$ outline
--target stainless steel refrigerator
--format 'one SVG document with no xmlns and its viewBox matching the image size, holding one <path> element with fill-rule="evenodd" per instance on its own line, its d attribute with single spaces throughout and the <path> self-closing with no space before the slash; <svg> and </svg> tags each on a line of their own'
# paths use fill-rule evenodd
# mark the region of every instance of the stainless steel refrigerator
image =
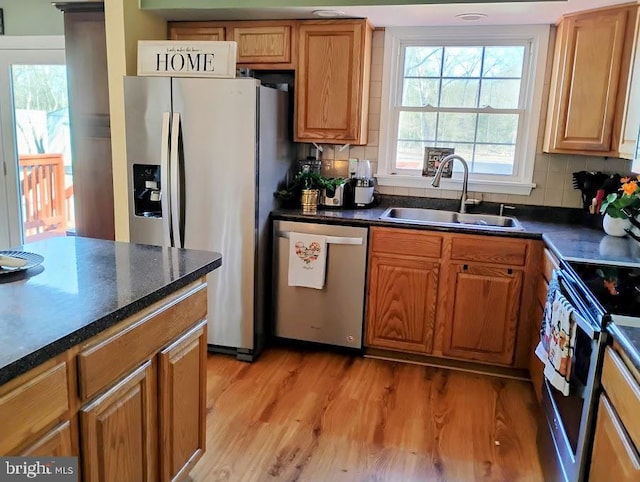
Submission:
<svg viewBox="0 0 640 482">
<path fill-rule="evenodd" d="M 269 214 L 274 206 L 273 193 L 290 168 L 294 154 L 291 144 L 288 93 L 262 86 L 257 79 L 219 79 L 154 77 L 126 77 L 124 81 L 128 175 L 130 242 L 216 251 L 222 253 L 222 267 L 208 275 L 209 311 L 209 349 L 237 354 L 239 359 L 252 361 L 262 349 L 269 306 L 265 291 L 269 278 Z"/>
</svg>

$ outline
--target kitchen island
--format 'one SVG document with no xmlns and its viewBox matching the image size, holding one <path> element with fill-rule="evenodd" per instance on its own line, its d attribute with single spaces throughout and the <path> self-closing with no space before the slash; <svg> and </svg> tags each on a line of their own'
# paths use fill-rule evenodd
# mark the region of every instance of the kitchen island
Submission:
<svg viewBox="0 0 640 482">
<path fill-rule="evenodd" d="M 49 239 L 17 248 L 44 257 L 42 264 L 27 270 L 1 275 L 0 284 L 0 424 L 3 428 L 0 449 L 2 455 L 82 455 L 80 462 L 83 480 L 171 480 L 183 478 L 204 451 L 204 442 L 207 285 L 205 275 L 221 265 L 221 255 L 217 253 L 142 245 L 73 237 Z"/>
</svg>

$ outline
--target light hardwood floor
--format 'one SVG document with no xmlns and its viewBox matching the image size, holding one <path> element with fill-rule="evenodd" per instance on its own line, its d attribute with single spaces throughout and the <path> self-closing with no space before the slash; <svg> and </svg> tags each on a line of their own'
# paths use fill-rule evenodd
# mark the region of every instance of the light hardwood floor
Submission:
<svg viewBox="0 0 640 482">
<path fill-rule="evenodd" d="M 207 418 L 207 449 L 190 476 L 193 482 L 246 481 L 380 482 L 443 481 L 518 481 L 537 482 L 543 480 L 535 445 L 534 393 L 530 383 L 461 372 L 331 353 L 303 352 L 277 348 L 268 350 L 252 365 L 224 356 L 210 354 L 208 359 Z"/>
</svg>

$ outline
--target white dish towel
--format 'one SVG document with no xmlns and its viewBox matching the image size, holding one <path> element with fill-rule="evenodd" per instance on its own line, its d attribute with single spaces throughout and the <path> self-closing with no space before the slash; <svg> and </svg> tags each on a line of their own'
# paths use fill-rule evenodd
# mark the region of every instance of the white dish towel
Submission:
<svg viewBox="0 0 640 482">
<path fill-rule="evenodd" d="M 544 375 L 552 385 L 566 396 L 569 395 L 572 363 L 574 352 L 577 327 L 571 316 L 574 310 L 565 297 L 556 292 L 552 300 L 548 297 L 541 333 L 541 341 L 536 349 L 536 354 L 545 364 Z"/>
<path fill-rule="evenodd" d="M 289 255 L 288 278 L 288 285 L 312 288 L 321 290 L 324 287 L 325 279 L 327 252 L 327 241 L 326 236 L 291 232 L 289 236 Z"/>
</svg>

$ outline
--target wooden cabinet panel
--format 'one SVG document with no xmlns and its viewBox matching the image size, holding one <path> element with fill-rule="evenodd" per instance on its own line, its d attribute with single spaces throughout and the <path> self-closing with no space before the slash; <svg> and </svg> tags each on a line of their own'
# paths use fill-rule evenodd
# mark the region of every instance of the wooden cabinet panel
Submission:
<svg viewBox="0 0 640 482">
<path fill-rule="evenodd" d="M 262 63 L 275 64 L 292 64 L 292 33 L 295 24 L 291 22 L 287 24 L 283 22 L 264 22 L 254 23 L 248 22 L 240 26 L 230 27 L 227 39 L 236 41 L 238 45 L 237 61 L 241 64 L 258 64 Z"/>
<path fill-rule="evenodd" d="M 589 478 L 590 482 L 607 482 L 611 481 L 622 482 L 640 481 L 640 460 L 637 452 L 633 446 L 607 397 L 603 394 L 600 399 L 596 425 Z"/>
<path fill-rule="evenodd" d="M 637 417 L 640 412 L 640 385 L 629 371 L 622 360 L 611 347 L 606 349 L 602 375 L 602 384 L 621 421 L 624 425 L 631 439 L 637 447 L 640 447 L 640 419 Z"/>
<path fill-rule="evenodd" d="M 74 439 L 72 432 L 71 424 L 68 420 L 58 425 L 41 437 L 35 442 L 21 452 L 21 456 L 56 456 L 78 456 L 78 451 L 74 444 Z"/>
<path fill-rule="evenodd" d="M 439 263 L 415 258 L 374 255 L 370 258 L 370 271 L 366 342 L 370 346 L 429 353 L 432 349 L 434 324 L 435 324 Z"/>
<path fill-rule="evenodd" d="M 207 311 L 207 293 L 205 284 L 200 284 L 192 290 L 163 301 L 161 308 L 146 316 L 142 316 L 138 321 L 110 336 L 102 336 L 91 342 L 92 346 L 78 354 L 78 365 L 79 385 L 81 397 L 85 400 L 107 387 L 144 360 L 150 358 L 160 347 L 164 346 L 191 326 L 197 321 L 205 318 Z"/>
<path fill-rule="evenodd" d="M 168 38 L 172 40 L 185 40 L 208 41 L 225 41 L 225 28 L 222 26 L 213 26 L 208 22 L 173 22 L 168 24 Z"/>
<path fill-rule="evenodd" d="M 512 265 L 523 266 L 526 260 L 527 248 L 527 244 L 519 240 L 499 239 L 497 242 L 495 238 L 484 236 L 467 236 L 452 237 L 451 259 L 463 261 L 472 261 L 496 264 Z"/>
<path fill-rule="evenodd" d="M 67 364 L 62 362 L 42 373 L 13 390 L 0 397 L 0 454 L 6 454 L 63 416 L 69 409 L 69 399 L 67 373 Z"/>
<path fill-rule="evenodd" d="M 365 19 L 353 21 L 301 21 L 298 30 L 298 57 L 295 94 L 296 100 L 296 125 L 295 142 L 315 142 L 345 144 L 366 144 L 367 140 L 369 75 L 370 69 L 372 29 Z"/>
<path fill-rule="evenodd" d="M 147 361 L 117 384 L 80 411 L 84 481 L 89 482 L 114 482 L 131 481 L 150 482 L 156 480 L 157 427 L 155 402 L 156 396 L 156 383 L 151 361 Z"/>
<path fill-rule="evenodd" d="M 449 277 L 447 285 L 450 296 L 450 304 L 445 315 L 444 340 L 443 354 L 456 357 L 508 365 L 512 363 L 515 347 L 523 272 L 505 268 L 457 264 L 452 264 L 449 269 Z"/>
<path fill-rule="evenodd" d="M 377 253 L 387 253 L 397 255 L 403 255 L 424 257 L 439 258 L 441 254 L 443 241 L 443 237 L 433 233 L 416 231 L 404 229 L 384 228 L 373 227 L 370 231 L 371 233 L 371 251 Z"/>
<path fill-rule="evenodd" d="M 547 152 L 578 152 L 595 155 L 617 154 L 628 75 L 636 7 L 625 6 L 602 9 L 580 14 L 570 15 L 562 19 L 558 27 L 544 149 Z"/>
<path fill-rule="evenodd" d="M 206 323 L 204 320 L 159 354 L 159 425 L 161 445 L 160 472 L 162 482 L 177 480 L 184 478 L 205 450 L 206 432 L 206 353 L 207 349 L 206 330 Z"/>
</svg>

